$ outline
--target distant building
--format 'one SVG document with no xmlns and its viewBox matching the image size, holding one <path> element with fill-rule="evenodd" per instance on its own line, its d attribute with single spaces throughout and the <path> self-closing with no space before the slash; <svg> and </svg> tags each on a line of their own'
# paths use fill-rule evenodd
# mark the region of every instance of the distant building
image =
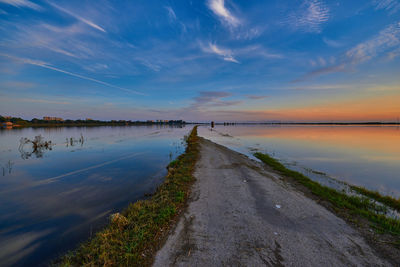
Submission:
<svg viewBox="0 0 400 267">
<path fill-rule="evenodd" d="M 94 119 L 90 118 L 86 118 L 86 121 L 92 121 Z"/>
<path fill-rule="evenodd" d="M 8 120 L 12 118 L 12 116 L 5 116 L 2 118 L 8 119 Z"/>
<path fill-rule="evenodd" d="M 50 117 L 47 116 L 43 117 L 43 120 L 48 121 L 64 121 L 64 119 L 57 117 Z"/>
</svg>

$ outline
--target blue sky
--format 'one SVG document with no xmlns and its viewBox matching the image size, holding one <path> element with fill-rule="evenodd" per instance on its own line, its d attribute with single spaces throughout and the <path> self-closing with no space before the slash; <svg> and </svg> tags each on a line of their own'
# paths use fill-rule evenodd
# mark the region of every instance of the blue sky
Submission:
<svg viewBox="0 0 400 267">
<path fill-rule="evenodd" d="M 206 0 L 190 1 L 153 0 L 131 1 L 58 1 L 0 0 L 0 114 L 19 116 L 26 118 L 53 116 L 76 119 L 89 117 L 99 119 L 171 119 L 233 121 L 290 120 L 305 121 L 328 120 L 395 120 L 400 112 L 400 88 L 400 0 L 329 1 L 315 0 L 273 1 Z"/>
</svg>

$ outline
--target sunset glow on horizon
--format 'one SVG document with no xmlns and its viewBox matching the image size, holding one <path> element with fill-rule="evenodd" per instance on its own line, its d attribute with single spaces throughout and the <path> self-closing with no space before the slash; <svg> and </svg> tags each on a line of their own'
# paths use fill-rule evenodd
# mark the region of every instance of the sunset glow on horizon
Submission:
<svg viewBox="0 0 400 267">
<path fill-rule="evenodd" d="M 400 113 L 400 0 L 336 1 L 310 0 L 282 1 L 242 1 L 238 0 L 164 1 L 107 1 L 0 0 L 0 115 L 21 117 L 27 119 L 53 116 L 71 119 L 89 118 L 108 120 L 182 119 L 186 121 L 230 121 L 251 122 L 274 121 L 301 122 L 399 122 Z"/>
</svg>

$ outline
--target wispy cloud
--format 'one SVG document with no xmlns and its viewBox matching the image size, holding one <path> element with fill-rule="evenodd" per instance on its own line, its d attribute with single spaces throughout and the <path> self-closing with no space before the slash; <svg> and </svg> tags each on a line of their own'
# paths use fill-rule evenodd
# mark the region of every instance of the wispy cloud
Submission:
<svg viewBox="0 0 400 267">
<path fill-rule="evenodd" d="M 218 113 L 224 111 L 224 109 L 235 106 L 243 102 L 241 101 L 226 100 L 225 98 L 231 97 L 232 93 L 224 91 L 200 91 L 197 96 L 193 97 L 191 102 L 187 106 L 178 108 L 166 109 L 146 109 L 147 118 L 151 113 L 151 116 L 155 116 L 160 118 L 165 117 L 165 118 L 172 117 L 181 118 L 187 120 L 209 120 L 212 118 L 216 118 Z M 134 112 L 137 113 L 143 112 L 143 110 L 138 110 Z"/>
<path fill-rule="evenodd" d="M 137 58 L 138 61 L 142 63 L 141 64 L 150 69 L 156 72 L 160 71 L 161 70 L 161 66 L 157 64 L 153 63 L 146 59 L 142 58 Z"/>
<path fill-rule="evenodd" d="M 389 14 L 393 14 L 399 11 L 400 11 L 400 1 L 398 0 L 374 0 L 374 4 L 376 9 L 379 10 L 385 10 L 389 12 Z"/>
<path fill-rule="evenodd" d="M 336 59 L 330 61 L 330 65 L 327 66 L 327 62 L 325 60 L 321 61 L 322 60 L 315 61 L 311 60 L 310 63 L 314 66 L 320 65 L 320 68 L 319 68 L 307 73 L 301 77 L 294 80 L 291 82 L 300 82 L 310 78 L 319 76 L 325 74 L 345 71 L 370 60 L 383 55 L 386 55 L 389 60 L 396 58 L 400 52 L 400 22 L 397 22 L 388 26 L 371 38 L 357 45 L 346 52 L 336 63 Z"/>
<path fill-rule="evenodd" d="M 108 65 L 106 64 L 96 63 L 96 64 L 85 66 L 84 65 L 84 69 L 85 69 L 92 72 L 103 71 L 109 69 Z"/>
<path fill-rule="evenodd" d="M 80 34 L 85 33 L 85 30 L 83 28 L 81 23 L 76 23 L 66 26 L 61 27 L 59 26 L 55 26 L 50 24 L 44 23 L 40 23 L 39 26 L 49 31 L 49 32 L 56 33 L 72 35 L 76 34 Z"/>
<path fill-rule="evenodd" d="M 236 33 L 235 37 L 236 39 L 251 40 L 257 38 L 262 35 L 262 34 L 264 30 L 262 27 L 256 26 L 255 27 L 249 28 L 245 27 Z"/>
<path fill-rule="evenodd" d="M 296 30 L 300 30 L 306 32 L 316 33 L 320 33 L 322 29 L 322 24 L 328 21 L 330 16 L 330 10 L 322 1 L 318 0 L 305 0 L 302 4 L 298 10 L 290 14 L 288 18 L 288 22 L 290 27 Z"/>
<path fill-rule="evenodd" d="M 240 48 L 235 50 L 235 54 L 237 54 L 246 57 L 255 57 L 267 59 L 280 59 L 285 57 L 279 53 L 275 53 L 271 52 L 267 49 L 260 45 L 254 44 L 256 45 L 251 45 Z"/>
<path fill-rule="evenodd" d="M 200 44 L 201 48 L 204 52 L 211 53 L 221 56 L 223 60 L 236 63 L 238 63 L 240 62 L 235 59 L 231 50 L 219 47 L 215 44 L 210 42 L 207 46 Z"/>
<path fill-rule="evenodd" d="M 327 45 L 331 47 L 338 48 L 338 47 L 342 47 L 343 45 L 343 43 L 336 40 L 329 39 L 325 37 L 323 37 L 323 42 Z"/>
<path fill-rule="evenodd" d="M 172 7 L 168 6 L 165 6 L 165 8 L 167 11 L 168 16 L 171 21 L 175 21 L 177 18 L 177 17 Z"/>
<path fill-rule="evenodd" d="M 106 31 L 105 29 L 91 21 L 87 19 L 82 17 L 79 15 L 56 4 L 49 2 L 50 5 L 59 10 L 67 14 L 84 23 L 93 28 L 103 32 L 105 33 Z"/>
<path fill-rule="evenodd" d="M 400 57 L 400 46 L 399 48 L 392 51 L 387 54 L 387 58 L 390 60 L 392 60 L 398 57 Z"/>
<path fill-rule="evenodd" d="M 241 23 L 239 19 L 235 16 L 226 8 L 224 0 L 208 0 L 208 7 L 212 10 L 215 15 L 217 15 L 222 22 L 227 24 L 228 26 L 235 27 L 239 26 Z"/>
<path fill-rule="evenodd" d="M 49 50 L 62 55 L 78 59 L 86 59 L 92 57 L 94 53 L 101 49 L 101 46 L 95 46 L 86 41 L 81 38 L 84 35 L 91 38 L 93 33 L 88 32 L 86 25 L 80 22 L 76 22 L 72 24 L 64 26 L 56 26 L 46 23 L 42 23 L 29 25 L 23 24 L 19 24 L 13 25 L 16 29 L 11 36 L 3 39 L 3 45 L 9 49 L 14 50 L 15 47 L 22 47 L 25 49 L 35 49 L 35 52 L 42 51 L 48 54 Z M 106 53 L 102 53 L 103 57 Z"/>
<path fill-rule="evenodd" d="M 359 44 L 353 48 L 347 51 L 346 56 L 350 60 L 352 64 L 357 64 L 365 62 L 379 55 L 383 52 L 387 51 L 400 46 L 400 22 L 390 25 L 384 29 L 372 38 L 364 42 Z"/>
<path fill-rule="evenodd" d="M 318 57 L 319 64 L 322 66 L 326 66 L 327 65 L 327 61 L 322 57 Z"/>
<path fill-rule="evenodd" d="M 42 8 L 38 5 L 28 0 L 0 0 L 0 3 L 4 3 L 7 4 L 20 8 L 27 7 L 25 8 L 30 8 L 36 10 L 42 10 Z"/>
<path fill-rule="evenodd" d="M 165 8 L 167 12 L 168 19 L 170 24 L 174 25 L 175 24 L 179 25 L 183 33 L 185 33 L 187 29 L 185 24 L 179 20 L 174 10 L 171 6 L 165 6 Z"/>
<path fill-rule="evenodd" d="M 292 83 L 295 83 L 304 81 L 311 78 L 326 74 L 338 72 L 342 72 L 346 70 L 346 66 L 343 62 L 342 64 L 339 64 L 331 66 L 323 67 L 312 71 L 307 73 L 304 75 L 292 81 Z"/>
<path fill-rule="evenodd" d="M 233 101 L 221 100 L 224 98 L 232 96 L 232 94 L 228 92 L 218 91 L 203 91 L 198 93 L 200 95 L 194 98 L 194 102 L 190 107 L 190 109 L 198 109 L 201 107 L 207 106 L 211 107 L 230 106 L 235 105 L 241 103 L 241 101 Z"/>
<path fill-rule="evenodd" d="M 16 61 L 21 62 L 25 64 L 28 64 L 52 70 L 58 72 L 62 73 L 82 79 L 90 81 L 110 87 L 122 90 L 123 91 L 133 93 L 139 95 L 145 95 L 143 93 L 129 89 L 113 85 L 109 83 L 105 82 L 89 77 L 64 70 L 54 67 L 48 63 L 42 61 L 23 58 L 14 57 L 6 54 L 0 54 L 0 56 L 6 57 Z"/>
<path fill-rule="evenodd" d="M 247 95 L 246 94 L 247 98 L 254 100 L 259 100 L 264 99 L 270 97 L 266 95 Z"/>
</svg>

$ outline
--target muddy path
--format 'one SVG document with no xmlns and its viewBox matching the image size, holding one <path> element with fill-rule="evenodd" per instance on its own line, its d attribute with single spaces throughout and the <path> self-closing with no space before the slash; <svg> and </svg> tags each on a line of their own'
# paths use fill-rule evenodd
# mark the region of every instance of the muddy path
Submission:
<svg viewBox="0 0 400 267">
<path fill-rule="evenodd" d="M 267 171 L 261 164 L 250 159 L 243 155 L 200 137 L 201 156 L 196 167 L 195 176 L 197 180 L 193 187 L 189 203 L 186 211 L 162 248 L 156 255 L 154 266 L 392 266 L 382 258 L 368 245 L 360 234 L 341 219 L 285 182 L 275 173 Z"/>
</svg>

